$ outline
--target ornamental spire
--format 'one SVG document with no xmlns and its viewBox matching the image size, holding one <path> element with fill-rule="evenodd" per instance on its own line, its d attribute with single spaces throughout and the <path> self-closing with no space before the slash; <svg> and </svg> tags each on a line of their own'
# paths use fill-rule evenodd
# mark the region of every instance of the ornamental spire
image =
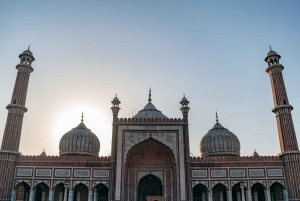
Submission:
<svg viewBox="0 0 300 201">
<path fill-rule="evenodd" d="M 218 117 L 217 111 L 216 113 L 216 122 L 218 123 L 219 122 Z"/>
<path fill-rule="evenodd" d="M 270 49 L 270 51 L 272 51 L 271 46 L 272 45 L 269 45 Z"/>
<path fill-rule="evenodd" d="M 149 93 L 149 97 L 148 101 L 151 102 L 152 101 L 151 96 L 151 88 L 150 86 Z"/>
<path fill-rule="evenodd" d="M 81 115 L 82 119 L 81 117 L 81 122 L 82 124 L 84 120 L 84 116 L 82 111 L 82 117 Z"/>
</svg>

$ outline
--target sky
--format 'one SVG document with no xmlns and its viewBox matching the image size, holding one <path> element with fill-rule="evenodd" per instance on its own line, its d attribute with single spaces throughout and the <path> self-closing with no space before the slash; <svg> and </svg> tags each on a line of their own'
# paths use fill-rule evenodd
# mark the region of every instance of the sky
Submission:
<svg viewBox="0 0 300 201">
<path fill-rule="evenodd" d="M 220 123 L 239 138 L 241 145 L 241 155 L 252 155 L 254 148 L 261 155 L 277 155 L 280 151 L 275 115 L 270 111 L 274 107 L 269 76 L 265 71 L 267 66 L 264 60 L 271 44 L 272 49 L 282 56 L 280 61 L 284 67 L 283 75 L 290 103 L 295 108 L 292 113 L 298 140 L 300 140 L 300 54 L 300 1 L 295 0 L 285 1 L 128 1 L 94 1 L 0 1 L 0 8 L 0 140 L 2 139 L 7 116 L 6 106 L 10 101 L 17 72 L 15 68 L 19 61 L 18 55 L 30 46 L 36 60 L 32 64 L 34 71 L 30 77 L 26 103 L 28 111 L 24 116 L 20 147 L 20 151 L 24 155 L 39 155 L 44 149 L 48 155 L 59 155 L 59 141 L 62 135 L 78 125 L 84 110 L 84 123 L 99 137 L 101 145 L 100 155 L 110 155 L 112 123 L 111 101 L 117 93 L 121 103 L 119 117 L 130 117 L 147 104 L 148 90 L 152 88 L 152 103 L 169 118 L 181 118 L 180 101 L 184 94 L 190 102 L 189 125 L 191 153 L 195 156 L 200 156 L 199 143 L 201 139 L 216 122 L 215 115 L 217 110 Z"/>
</svg>

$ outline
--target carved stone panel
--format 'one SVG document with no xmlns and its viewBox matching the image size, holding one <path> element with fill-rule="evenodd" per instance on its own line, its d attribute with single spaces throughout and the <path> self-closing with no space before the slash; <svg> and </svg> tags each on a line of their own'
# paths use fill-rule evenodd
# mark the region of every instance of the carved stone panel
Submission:
<svg viewBox="0 0 300 201">
<path fill-rule="evenodd" d="M 51 171 L 53 170 L 49 169 L 36 169 L 36 175 L 34 176 L 41 177 L 47 177 L 51 176 Z"/>
<path fill-rule="evenodd" d="M 283 172 L 282 169 L 268 169 L 268 176 L 272 177 L 272 176 L 276 177 L 281 176 L 283 176 Z"/>
<path fill-rule="evenodd" d="M 76 169 L 74 171 L 74 177 L 78 177 L 83 178 L 90 177 L 90 170 Z"/>
<path fill-rule="evenodd" d="M 240 177 L 238 178 L 242 177 L 245 177 L 246 176 L 245 169 L 231 169 L 230 172 L 230 177 Z"/>
<path fill-rule="evenodd" d="M 70 169 L 55 169 L 55 175 L 54 173 L 55 177 L 70 177 Z"/>
<path fill-rule="evenodd" d="M 109 170 L 94 170 L 94 177 L 109 177 Z"/>
<path fill-rule="evenodd" d="M 17 171 L 17 176 L 32 176 L 33 169 L 31 168 L 18 168 Z"/>
<path fill-rule="evenodd" d="M 211 177 L 227 177 L 227 171 L 225 169 L 222 169 L 218 170 L 211 170 Z"/>
<path fill-rule="evenodd" d="M 207 176 L 207 170 L 192 170 L 192 177 L 197 177 L 206 178 Z"/>
<path fill-rule="evenodd" d="M 265 176 L 264 171 L 264 169 L 249 169 L 249 177 L 264 177 Z"/>
</svg>

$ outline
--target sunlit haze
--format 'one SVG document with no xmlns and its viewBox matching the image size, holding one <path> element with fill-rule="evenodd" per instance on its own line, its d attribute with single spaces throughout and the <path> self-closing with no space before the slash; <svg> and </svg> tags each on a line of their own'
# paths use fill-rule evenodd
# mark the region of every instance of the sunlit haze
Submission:
<svg viewBox="0 0 300 201">
<path fill-rule="evenodd" d="M 298 140 L 300 140 L 300 37 L 300 1 L 289 1 L 123 1 L 0 1 L 0 59 L 1 63 L 0 82 L 0 139 L 2 140 L 7 114 L 6 106 L 10 103 L 17 71 L 15 67 L 19 60 L 18 56 L 29 46 L 36 60 L 32 64 L 34 71 L 30 77 L 26 103 L 28 110 L 24 117 L 20 148 L 23 155 L 39 155 L 44 149 L 48 155 L 59 155 L 59 141 L 62 136 L 80 123 L 82 110 L 84 114 L 84 122 L 89 129 L 99 137 L 101 145 L 100 155 L 110 155 L 112 123 L 111 101 L 116 93 L 121 101 L 119 117 L 130 117 L 147 104 L 148 91 L 151 86 L 153 104 L 169 118 L 181 118 L 180 101 L 184 94 L 190 102 L 189 125 L 191 153 L 196 156 L 200 156 L 199 145 L 200 140 L 215 123 L 215 112 L 218 111 L 220 123 L 239 137 L 241 145 L 241 155 L 252 155 L 254 147 L 260 155 L 277 155 L 280 151 L 275 115 L 270 111 L 274 107 L 269 77 L 265 70 L 267 66 L 264 60 L 271 44 L 272 49 L 282 56 L 281 62 L 285 68 L 283 73 L 290 104 L 295 108 L 292 113 Z"/>
</svg>

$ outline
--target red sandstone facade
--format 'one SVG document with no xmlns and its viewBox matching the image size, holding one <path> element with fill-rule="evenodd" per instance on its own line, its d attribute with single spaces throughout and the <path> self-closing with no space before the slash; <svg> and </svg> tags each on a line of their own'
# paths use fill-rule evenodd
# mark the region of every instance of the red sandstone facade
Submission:
<svg viewBox="0 0 300 201">
<path fill-rule="evenodd" d="M 151 101 L 151 90 L 149 94 L 148 104 L 134 118 L 118 118 L 121 103 L 117 97 L 113 99 L 111 108 L 113 115 L 111 157 L 98 157 L 100 146 L 89 147 L 90 139 L 95 139 L 94 135 L 84 124 L 82 119 L 81 123 L 62 137 L 59 156 L 47 156 L 44 152 L 39 156 L 22 156 L 19 152 L 19 147 L 23 116 L 26 111 L 25 104 L 29 76 L 33 69 L 30 64 L 35 60 L 29 49 L 20 54 L 21 63 L 17 65 L 18 73 L 11 102 L 7 107 L 8 115 L 0 153 L 0 201 L 109 201 L 143 201 L 148 200 L 183 201 L 277 201 L 300 200 L 300 177 L 298 172 L 300 165 L 300 156 L 291 114 L 292 107 L 289 102 L 286 92 L 282 75 L 283 66 L 279 63 L 280 55 L 271 50 L 265 60 L 269 64 L 266 70 L 270 77 L 274 101 L 274 107 L 273 111 L 276 115 L 281 152 L 280 156 L 260 156 L 255 152 L 253 156 L 241 157 L 239 152 L 240 144 L 236 136 L 218 122 L 202 139 L 200 145 L 202 152 L 202 157 L 190 157 L 188 124 L 189 102 L 185 97 L 180 101 L 183 118 L 168 118 L 155 108 Z M 78 133 L 84 136 L 83 140 Z"/>
</svg>

